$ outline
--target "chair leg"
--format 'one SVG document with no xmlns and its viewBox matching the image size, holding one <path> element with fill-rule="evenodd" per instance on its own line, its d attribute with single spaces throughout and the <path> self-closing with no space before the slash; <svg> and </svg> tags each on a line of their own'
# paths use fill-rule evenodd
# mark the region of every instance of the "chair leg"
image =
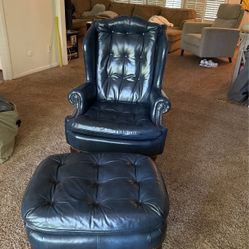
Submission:
<svg viewBox="0 0 249 249">
<path fill-rule="evenodd" d="M 227 58 L 229 59 L 229 63 L 232 63 L 232 58 L 231 57 Z"/>
<path fill-rule="evenodd" d="M 184 49 L 181 49 L 181 56 L 185 55 L 184 54 Z"/>
</svg>

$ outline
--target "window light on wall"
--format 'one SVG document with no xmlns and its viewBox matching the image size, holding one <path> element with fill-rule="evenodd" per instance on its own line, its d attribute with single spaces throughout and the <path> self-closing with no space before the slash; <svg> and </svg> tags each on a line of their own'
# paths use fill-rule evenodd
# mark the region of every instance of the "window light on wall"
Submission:
<svg viewBox="0 0 249 249">
<path fill-rule="evenodd" d="M 205 20 L 214 20 L 216 17 L 218 9 L 220 5 L 221 4 L 227 2 L 224 0 L 214 0 L 216 1 L 211 0 L 207 0 L 205 6 L 205 10 L 203 18 Z"/>
<path fill-rule="evenodd" d="M 202 20 L 208 20 L 210 21 L 215 19 L 217 14 L 218 9 L 220 5 L 220 4 L 228 2 L 228 0 L 166 0 L 166 4 L 165 5 L 166 7 L 179 8 L 183 7 L 186 8 L 195 9 L 197 13 L 197 17 L 201 19 Z"/>
<path fill-rule="evenodd" d="M 167 0 L 165 5 L 166 7 L 177 8 L 181 8 L 182 6 L 182 0 Z"/>
<path fill-rule="evenodd" d="M 159 5 L 164 6 L 165 4 L 165 0 L 115 0 L 115 2 L 127 3 L 140 4 L 156 5 Z"/>
</svg>

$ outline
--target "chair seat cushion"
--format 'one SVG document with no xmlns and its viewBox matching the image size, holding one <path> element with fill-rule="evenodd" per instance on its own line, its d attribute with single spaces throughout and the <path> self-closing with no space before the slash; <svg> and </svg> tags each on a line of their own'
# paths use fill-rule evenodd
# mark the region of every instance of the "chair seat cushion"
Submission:
<svg viewBox="0 0 249 249">
<path fill-rule="evenodd" d="M 68 119 L 68 124 L 73 132 L 88 135 L 93 135 L 98 137 L 113 138 L 122 138 L 130 140 L 136 139 L 137 140 L 141 140 L 154 139 L 162 135 L 162 129 L 153 124 L 150 118 L 149 112 L 150 110 L 148 105 L 138 104 L 139 103 L 130 104 L 114 102 L 97 102 L 91 106 L 87 112 L 77 117 L 72 119 Z"/>
<path fill-rule="evenodd" d="M 166 227 L 166 220 L 168 212 L 168 197 L 163 180 L 153 161 L 148 157 L 136 154 L 114 153 L 83 153 L 63 154 L 50 156 L 39 165 L 28 186 L 23 199 L 22 216 L 33 248 L 75 248 L 95 248 L 110 249 L 134 248 L 154 248 L 163 241 Z"/>
<path fill-rule="evenodd" d="M 182 39 L 184 40 L 184 42 L 195 46 L 198 47 L 200 46 L 201 42 L 201 34 L 189 33 L 190 34 L 185 34 Z"/>
</svg>

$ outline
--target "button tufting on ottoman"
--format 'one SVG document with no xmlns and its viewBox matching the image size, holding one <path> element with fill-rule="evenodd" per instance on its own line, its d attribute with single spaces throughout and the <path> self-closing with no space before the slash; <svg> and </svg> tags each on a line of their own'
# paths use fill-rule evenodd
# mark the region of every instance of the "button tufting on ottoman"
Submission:
<svg viewBox="0 0 249 249">
<path fill-rule="evenodd" d="M 69 154 L 53 155 L 44 160 L 38 167 L 27 188 L 23 199 L 22 214 L 29 239 L 33 249 L 150 249 L 160 247 L 165 235 L 168 210 L 168 198 L 164 182 L 153 161 L 145 156 L 133 154 L 107 153 L 75 153 Z"/>
</svg>

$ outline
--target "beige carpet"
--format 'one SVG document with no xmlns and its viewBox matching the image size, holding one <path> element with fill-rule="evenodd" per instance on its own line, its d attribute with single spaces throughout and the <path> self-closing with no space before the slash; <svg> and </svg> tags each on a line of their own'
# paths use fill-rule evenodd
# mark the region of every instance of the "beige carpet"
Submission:
<svg viewBox="0 0 249 249">
<path fill-rule="evenodd" d="M 214 69 L 200 68 L 198 58 L 188 54 L 180 58 L 179 51 L 169 55 L 165 76 L 165 90 L 172 102 L 172 110 L 164 119 L 169 129 L 164 155 L 159 156 L 156 161 L 165 178 L 170 198 L 171 207 L 169 216 L 167 237 L 164 243 L 163 249 L 244 249 L 248 248 L 248 170 L 248 116 L 247 107 L 229 103 L 226 99 L 226 94 L 229 87 L 234 65 L 219 60 L 219 67 Z M 82 64 L 79 58 L 71 61 L 69 65 L 62 68 L 56 68 L 15 80 L 0 84 L 0 94 L 14 102 L 17 106 L 22 121 L 22 125 L 17 140 L 15 152 L 10 160 L 0 166 L 0 249 L 30 249 L 20 216 L 20 205 L 25 188 L 38 163 L 50 154 L 67 152 L 69 148 L 65 141 L 64 132 L 64 117 L 73 110 L 67 101 L 67 94 L 73 87 L 78 85 L 83 81 Z"/>
</svg>

